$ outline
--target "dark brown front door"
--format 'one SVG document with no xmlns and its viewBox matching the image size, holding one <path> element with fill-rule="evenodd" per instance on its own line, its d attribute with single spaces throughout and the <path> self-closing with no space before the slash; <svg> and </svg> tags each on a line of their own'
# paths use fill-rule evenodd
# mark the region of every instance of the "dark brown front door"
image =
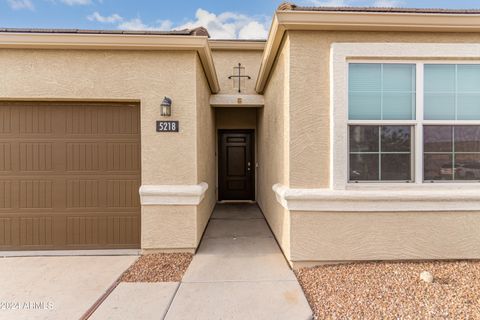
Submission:
<svg viewBox="0 0 480 320">
<path fill-rule="evenodd" d="M 254 134 L 253 130 L 219 130 L 219 200 L 255 200 L 255 191 L 254 184 L 255 176 L 254 153 Z"/>
</svg>

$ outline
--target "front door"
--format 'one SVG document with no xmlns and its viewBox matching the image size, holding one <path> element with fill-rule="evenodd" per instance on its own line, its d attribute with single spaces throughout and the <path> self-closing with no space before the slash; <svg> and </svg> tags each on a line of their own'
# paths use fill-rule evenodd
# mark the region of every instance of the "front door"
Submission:
<svg viewBox="0 0 480 320">
<path fill-rule="evenodd" d="M 218 146 L 219 150 L 219 200 L 255 200 L 255 176 L 254 153 L 254 130 L 219 130 L 219 142 Z"/>
</svg>

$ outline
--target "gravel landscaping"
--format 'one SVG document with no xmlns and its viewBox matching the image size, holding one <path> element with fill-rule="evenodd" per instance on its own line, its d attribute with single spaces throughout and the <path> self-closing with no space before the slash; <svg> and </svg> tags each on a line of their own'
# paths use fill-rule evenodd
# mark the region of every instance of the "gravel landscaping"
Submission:
<svg viewBox="0 0 480 320">
<path fill-rule="evenodd" d="M 194 255 L 187 253 L 159 253 L 157 254 L 149 254 L 141 256 L 122 276 L 121 281 L 126 282 L 179 282 L 182 278 Z"/>
<path fill-rule="evenodd" d="M 315 315 L 315 319 L 480 319 L 480 262 L 454 261 L 448 262 L 395 262 L 391 263 L 381 262 L 317 266 L 312 268 L 303 268 L 296 271 L 297 276 Z M 429 284 L 430 279 L 423 274 L 421 279 L 420 274 L 425 271 L 429 272 L 433 277 L 433 282 Z"/>
</svg>

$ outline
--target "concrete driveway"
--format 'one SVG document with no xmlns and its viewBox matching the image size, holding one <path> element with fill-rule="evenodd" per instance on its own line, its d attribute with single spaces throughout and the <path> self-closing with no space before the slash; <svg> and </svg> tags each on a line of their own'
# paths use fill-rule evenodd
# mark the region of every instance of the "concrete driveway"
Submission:
<svg viewBox="0 0 480 320">
<path fill-rule="evenodd" d="M 79 319 L 108 289 L 122 273 L 136 260 L 138 256 L 63 256 L 61 257 L 12 257 L 0 258 L 0 319 Z"/>
</svg>

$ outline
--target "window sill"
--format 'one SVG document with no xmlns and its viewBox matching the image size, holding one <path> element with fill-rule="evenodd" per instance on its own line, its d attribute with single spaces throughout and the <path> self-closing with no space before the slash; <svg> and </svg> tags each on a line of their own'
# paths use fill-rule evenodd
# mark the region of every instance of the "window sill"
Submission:
<svg viewBox="0 0 480 320">
<path fill-rule="evenodd" d="M 273 185 L 273 190 L 279 203 L 286 209 L 296 211 L 352 212 L 378 212 L 433 211 L 480 211 L 480 186 L 473 184 L 456 184 L 454 189 L 451 184 L 434 185 L 428 184 L 402 184 L 359 185 L 348 185 L 345 190 L 320 189 L 291 189 L 280 184 Z"/>
</svg>

